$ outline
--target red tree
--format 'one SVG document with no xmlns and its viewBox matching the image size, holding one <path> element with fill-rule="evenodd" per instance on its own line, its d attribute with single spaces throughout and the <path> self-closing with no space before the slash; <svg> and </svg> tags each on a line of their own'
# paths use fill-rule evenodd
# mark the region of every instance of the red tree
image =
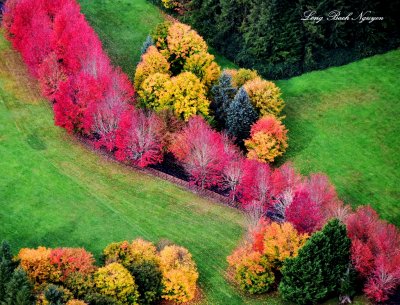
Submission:
<svg viewBox="0 0 400 305">
<path fill-rule="evenodd" d="M 230 147 L 225 145 L 225 140 L 222 135 L 212 130 L 208 124 L 199 115 L 190 119 L 186 128 L 177 135 L 170 148 L 170 150 L 174 155 L 183 165 L 185 169 L 190 176 L 191 181 L 202 188 L 206 188 L 221 185 L 223 179 L 222 172 L 230 154 Z"/>
<path fill-rule="evenodd" d="M 141 167 L 162 162 L 163 158 L 163 142 L 161 130 L 162 130 L 162 122 L 154 113 L 147 114 L 143 111 L 130 108 L 122 114 L 122 117 L 116 135 L 116 144 L 117 150 L 115 154 L 117 159 L 121 161 L 128 161 Z"/>
<path fill-rule="evenodd" d="M 38 73 L 38 76 L 41 89 L 43 95 L 51 101 L 54 101 L 55 95 L 58 92 L 60 84 L 64 81 L 66 81 L 67 77 L 65 70 L 62 65 L 60 65 L 53 51 L 46 57 L 40 66 Z"/>
</svg>

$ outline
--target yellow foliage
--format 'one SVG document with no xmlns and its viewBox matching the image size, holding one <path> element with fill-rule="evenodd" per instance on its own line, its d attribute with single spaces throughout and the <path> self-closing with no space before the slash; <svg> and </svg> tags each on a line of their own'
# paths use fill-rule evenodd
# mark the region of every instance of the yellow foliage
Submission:
<svg viewBox="0 0 400 305">
<path fill-rule="evenodd" d="M 165 21 L 162 23 L 158 24 L 154 30 L 153 30 L 151 35 L 155 43 L 155 45 L 159 50 L 163 50 L 167 49 L 167 39 L 169 27 L 173 24 L 169 21 Z"/>
<path fill-rule="evenodd" d="M 135 262 L 153 261 L 154 262 L 159 263 L 159 256 L 157 252 L 157 250 L 153 243 L 144 240 L 140 238 L 139 238 L 131 242 L 130 246 L 131 254 L 132 257 Z"/>
<path fill-rule="evenodd" d="M 166 246 L 160 253 L 160 264 L 163 277 L 163 282 L 164 288 L 162 297 L 165 299 L 180 303 L 189 301 L 193 299 L 195 295 L 197 279 L 199 277 L 196 266 L 189 251 L 182 247 L 173 245 L 171 246 Z"/>
<path fill-rule="evenodd" d="M 184 64 L 187 58 L 194 54 L 202 52 L 207 52 L 208 48 L 206 43 L 204 40 L 196 31 L 192 30 L 190 26 L 177 22 L 169 27 L 167 41 L 168 46 L 168 50 L 163 50 L 161 51 L 165 56 L 170 58 L 170 62 L 179 66 L 183 67 Z"/>
<path fill-rule="evenodd" d="M 308 237 L 308 234 L 299 234 L 292 224 L 287 222 L 280 224 L 273 222 L 265 227 L 264 236 L 264 249 L 263 254 L 267 257 L 269 261 L 279 266 L 286 258 L 296 257 L 300 248 L 304 245 Z"/>
<path fill-rule="evenodd" d="M 83 301 L 74 299 L 69 301 L 65 304 L 68 305 L 86 305 L 88 304 Z"/>
<path fill-rule="evenodd" d="M 169 70 L 170 66 L 166 58 L 159 52 L 155 46 L 150 46 L 147 50 L 145 54 L 143 54 L 141 61 L 138 65 L 135 72 L 134 83 L 137 90 L 140 90 L 142 84 L 145 79 L 149 76 L 155 73 L 164 73 L 169 74 Z"/>
<path fill-rule="evenodd" d="M 95 286 L 98 292 L 104 295 L 111 297 L 115 300 L 117 305 L 126 305 L 137 304 L 139 296 L 138 290 L 133 277 L 125 267 L 118 263 L 112 263 L 110 264 L 98 269 L 94 276 L 94 280 Z"/>
<path fill-rule="evenodd" d="M 259 111 L 262 116 L 269 114 L 279 117 L 280 114 L 284 107 L 284 102 L 281 98 L 281 92 L 279 88 L 272 82 L 264 80 L 260 78 L 255 78 L 255 79 L 248 81 L 243 85 L 254 107 Z"/>
<path fill-rule="evenodd" d="M 261 162 L 273 162 L 276 157 L 283 155 L 288 146 L 287 141 L 287 131 L 284 125 L 277 119 L 274 116 L 270 115 L 262 118 L 253 125 L 251 129 L 251 138 L 245 141 L 245 145 L 248 151 L 247 156 L 250 159 L 258 160 Z"/>
<path fill-rule="evenodd" d="M 210 88 L 218 79 L 221 73 L 220 67 L 218 65 L 215 61 L 215 57 L 207 52 L 201 52 L 192 55 L 187 59 L 183 68 L 184 72 L 185 71 L 191 72 L 196 75 L 207 88 Z"/>
<path fill-rule="evenodd" d="M 206 97 L 206 91 L 204 86 L 194 74 L 190 72 L 184 72 L 173 78 L 165 84 L 166 90 L 162 94 L 160 100 L 160 108 L 171 108 L 176 116 L 186 121 L 191 117 L 198 114 L 205 116 L 209 115 L 209 108 L 210 102 Z"/>
<path fill-rule="evenodd" d="M 253 80 L 260 77 L 257 72 L 258 71 L 248 69 L 244 69 L 242 68 L 238 70 L 234 69 L 225 69 L 224 72 L 228 74 L 232 77 L 232 85 L 235 87 L 239 88 L 243 86 L 246 82 Z"/>
<path fill-rule="evenodd" d="M 161 73 L 155 73 L 146 78 L 142 84 L 141 88 L 138 88 L 137 92 L 142 102 L 145 106 L 154 110 L 159 111 L 166 107 L 160 104 L 160 98 L 162 94 L 166 89 L 166 85 L 170 78 L 169 74 Z"/>
<path fill-rule="evenodd" d="M 18 254 L 18 258 L 20 261 L 20 265 L 24 270 L 35 285 L 37 289 L 40 285 L 55 279 L 60 278 L 61 274 L 50 262 L 50 256 L 51 250 L 44 247 L 39 247 L 36 249 L 22 248 Z"/>
</svg>

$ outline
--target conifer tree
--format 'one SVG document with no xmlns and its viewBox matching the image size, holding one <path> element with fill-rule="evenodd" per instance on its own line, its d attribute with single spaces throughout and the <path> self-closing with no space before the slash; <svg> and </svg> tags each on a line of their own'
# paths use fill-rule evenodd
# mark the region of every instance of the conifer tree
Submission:
<svg viewBox="0 0 400 305">
<path fill-rule="evenodd" d="M 350 241 L 347 235 L 346 226 L 336 219 L 333 219 L 320 231 L 314 234 L 299 251 L 298 256 L 294 258 L 286 260 L 282 270 L 282 280 L 279 286 L 279 290 L 284 299 L 301 305 L 314 304 L 333 294 L 339 295 L 341 291 L 341 284 L 346 275 L 348 269 L 350 258 Z"/>
<path fill-rule="evenodd" d="M 49 305 L 63 305 L 63 299 L 64 293 L 56 286 L 52 284 L 48 285 L 45 291 L 45 296 L 48 301 L 49 301 Z"/>
<path fill-rule="evenodd" d="M 12 261 L 12 257 L 11 248 L 7 241 L 3 241 L 0 246 L 0 304 L 5 301 L 5 295 L 6 287 L 11 278 L 16 265 L 17 264 Z"/>
<path fill-rule="evenodd" d="M 218 83 L 212 88 L 213 100 L 211 107 L 214 112 L 215 118 L 220 128 L 225 128 L 226 114 L 227 116 L 227 110 L 237 91 L 232 85 L 232 78 L 229 74 L 224 72 L 220 77 Z"/>
<path fill-rule="evenodd" d="M 5 305 L 34 305 L 35 301 L 33 294 L 33 288 L 25 272 L 22 268 L 17 268 L 12 275 L 11 279 L 6 286 L 4 301 L 0 304 Z"/>
<path fill-rule="evenodd" d="M 242 86 L 236 95 L 234 99 L 230 104 L 227 110 L 226 129 L 231 136 L 235 137 L 238 143 L 242 143 L 243 139 L 248 138 L 250 133 L 250 129 L 253 123 L 257 120 L 258 116 L 257 113 L 252 105 L 248 95 L 244 88 Z"/>
</svg>

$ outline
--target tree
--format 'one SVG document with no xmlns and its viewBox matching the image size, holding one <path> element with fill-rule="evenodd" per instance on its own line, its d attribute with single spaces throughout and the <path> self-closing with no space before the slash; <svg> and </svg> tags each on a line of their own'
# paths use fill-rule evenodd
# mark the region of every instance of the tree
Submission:
<svg viewBox="0 0 400 305">
<path fill-rule="evenodd" d="M 63 305 L 64 303 L 64 294 L 62 290 L 58 287 L 55 285 L 51 284 L 47 286 L 44 292 L 44 295 L 46 299 L 49 303 L 49 305 Z"/>
<path fill-rule="evenodd" d="M 139 298 L 139 294 L 137 290 L 137 286 L 134 279 L 127 269 L 118 263 L 112 263 L 104 267 L 98 269 L 94 275 L 94 281 L 97 291 L 106 296 L 113 298 L 116 302 L 116 303 L 121 305 L 126 304 L 136 304 Z"/>
<path fill-rule="evenodd" d="M 167 105 L 164 105 L 161 99 L 162 96 L 167 89 L 167 85 L 170 85 L 171 78 L 168 74 L 164 73 L 155 73 L 152 74 L 144 80 L 141 87 L 138 91 L 138 94 L 140 98 L 141 103 L 146 107 L 154 110 L 159 112 L 167 108 Z"/>
<path fill-rule="evenodd" d="M 20 268 L 16 268 L 12 275 L 12 276 L 6 286 L 4 294 L 0 296 L 0 302 L 2 297 L 4 301 L 0 304 L 15 305 L 31 305 L 35 304 L 35 299 L 33 293 L 33 287 L 28 278 L 25 272 Z"/>
<path fill-rule="evenodd" d="M 241 87 L 233 100 L 230 104 L 227 110 L 226 127 L 227 133 L 236 138 L 239 143 L 244 139 L 248 138 L 250 131 L 251 125 L 257 120 L 258 116 L 251 103 L 249 99 L 248 95 L 243 87 Z"/>
<path fill-rule="evenodd" d="M 60 84 L 67 79 L 66 71 L 64 70 L 63 66 L 59 63 L 55 53 L 52 52 L 44 59 L 39 68 L 38 72 L 38 76 L 42 93 L 43 95 L 51 101 L 54 101 L 56 93 L 58 92 Z"/>
<path fill-rule="evenodd" d="M 186 248 L 173 245 L 171 246 L 167 246 L 162 249 L 160 253 L 160 264 L 163 277 L 163 291 L 162 298 L 172 301 L 181 303 L 182 302 L 188 302 L 194 298 L 196 290 L 197 280 L 199 276 L 196 265 L 192 258 L 192 256 Z"/>
<path fill-rule="evenodd" d="M 138 91 L 140 90 L 143 82 L 146 78 L 155 73 L 162 73 L 169 74 L 170 65 L 167 60 L 158 50 L 155 46 L 149 46 L 145 54 L 143 54 L 141 60 L 137 66 L 134 78 L 134 84 Z"/>
<path fill-rule="evenodd" d="M 146 114 L 143 110 L 129 109 L 123 113 L 116 135 L 116 146 L 117 150 L 115 153 L 116 158 L 121 161 L 127 161 L 133 164 L 141 167 L 145 167 L 151 164 L 156 164 L 162 162 L 163 156 L 162 150 L 163 146 L 161 130 L 161 122 L 155 114 L 151 113 Z"/>
<path fill-rule="evenodd" d="M 161 95 L 160 102 L 160 107 L 172 109 L 175 115 L 181 119 L 188 121 L 193 115 L 200 115 L 207 117 L 209 113 L 209 105 L 210 103 L 206 97 L 206 91 L 204 86 L 194 74 L 190 72 L 184 72 L 174 77 L 164 85 L 166 89 Z"/>
<path fill-rule="evenodd" d="M 312 235 L 305 244 L 299 251 L 297 257 L 288 259 L 284 263 L 282 270 L 282 280 L 279 286 L 279 290 L 284 299 L 299 304 L 307 304 L 316 303 L 321 301 L 328 296 L 339 293 L 340 283 L 347 270 L 350 258 L 350 241 L 347 236 L 346 227 L 336 219 L 329 221 L 323 230 Z"/>
<path fill-rule="evenodd" d="M 260 77 L 257 72 L 258 71 L 247 69 L 241 68 L 237 70 L 235 69 L 228 69 L 224 70 L 232 77 L 232 85 L 237 88 L 240 88 L 250 81 L 257 79 L 261 78 Z"/>
<path fill-rule="evenodd" d="M 211 88 L 213 84 L 217 81 L 220 75 L 220 68 L 216 62 L 214 56 L 206 52 L 201 52 L 192 55 L 187 59 L 183 67 L 183 71 L 191 72 L 197 76 L 207 89 Z"/>
<path fill-rule="evenodd" d="M 237 92 L 237 90 L 232 84 L 232 79 L 231 75 L 224 70 L 219 79 L 217 84 L 213 86 L 211 91 L 213 96 L 213 100 L 211 104 L 211 108 L 214 112 L 215 118 L 220 128 L 223 129 L 225 128 L 226 117 L 227 115 L 227 110 L 229 106 Z"/>
<path fill-rule="evenodd" d="M 268 115 L 258 120 L 251 128 L 250 135 L 251 137 L 245 141 L 245 145 L 248 151 L 247 156 L 250 159 L 255 159 L 264 162 L 273 162 L 276 157 L 282 156 L 288 147 L 287 140 L 287 131 L 284 125 L 272 115 Z"/>
<path fill-rule="evenodd" d="M 175 140 L 171 145 L 170 150 L 179 161 L 182 162 L 183 166 L 190 176 L 191 181 L 202 188 L 208 188 L 214 186 L 220 185 L 222 181 L 222 171 L 226 163 L 227 157 L 225 150 L 224 139 L 220 134 L 212 130 L 208 124 L 201 117 L 197 116 L 189 120 L 187 127 L 176 136 Z"/>
<path fill-rule="evenodd" d="M 4 300 L 5 302 L 6 288 L 12 276 L 17 264 L 13 262 L 11 248 L 8 242 L 3 240 L 0 246 L 0 305 Z"/>
<path fill-rule="evenodd" d="M 272 82 L 264 80 L 260 78 L 255 78 L 255 79 L 248 81 L 244 84 L 244 87 L 249 96 L 252 103 L 255 108 L 259 112 L 261 116 L 272 115 L 278 118 L 280 114 L 284 107 L 284 102 L 281 97 L 281 92 L 279 88 Z"/>
</svg>

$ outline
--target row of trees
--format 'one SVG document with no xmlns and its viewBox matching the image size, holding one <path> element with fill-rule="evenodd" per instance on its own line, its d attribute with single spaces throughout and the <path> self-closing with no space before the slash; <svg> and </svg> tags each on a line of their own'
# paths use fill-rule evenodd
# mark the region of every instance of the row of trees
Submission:
<svg viewBox="0 0 400 305">
<path fill-rule="evenodd" d="M 368 56 L 398 47 L 400 36 L 398 31 L 399 23 L 396 12 L 400 10 L 399 1 L 394 1 L 389 4 L 385 1 L 337 0 L 266 1 L 262 0 L 215 0 L 210 1 L 190 0 L 150 0 L 171 12 L 177 11 L 190 24 L 204 36 L 208 42 L 220 52 L 240 65 L 258 70 L 261 74 L 270 79 L 286 78 L 316 69 L 321 69 L 334 65 L 341 65 Z M 314 11 L 313 16 L 321 16 L 325 18 L 320 21 L 302 20 L 309 13 Z M 384 18 L 372 22 L 361 19 L 372 16 Z M 335 16 L 348 19 L 334 19 Z"/>
<path fill-rule="evenodd" d="M 104 266 L 97 268 L 92 254 L 81 248 L 64 248 L 50 249 L 43 247 L 32 249 L 25 248 L 20 250 L 17 256 L 13 259 L 10 247 L 6 242 L 2 243 L 0 249 L 0 302 L 9 305 L 28 304 L 71 305 L 106 305 L 152 304 L 159 303 L 163 299 L 179 303 L 190 301 L 195 295 L 198 276 L 196 265 L 187 249 L 172 244 L 160 243 L 158 249 L 150 242 L 140 239 L 136 239 L 130 243 L 126 241 L 110 244 L 103 251 Z"/>
</svg>

